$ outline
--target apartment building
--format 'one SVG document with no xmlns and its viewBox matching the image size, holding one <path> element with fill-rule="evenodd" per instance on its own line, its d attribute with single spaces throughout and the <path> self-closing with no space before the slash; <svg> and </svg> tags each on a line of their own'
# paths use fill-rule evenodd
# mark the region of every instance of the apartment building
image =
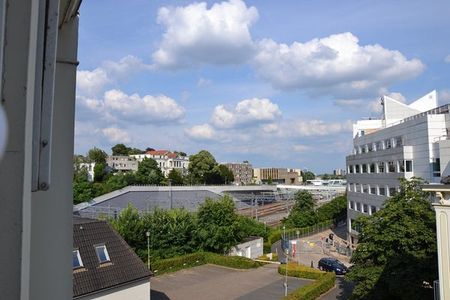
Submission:
<svg viewBox="0 0 450 300">
<path fill-rule="evenodd" d="M 358 234 L 354 221 L 359 216 L 364 214 L 370 215 L 382 208 L 385 199 L 399 190 L 399 178 L 420 177 L 431 183 L 440 182 L 441 174 L 448 174 L 448 163 L 450 159 L 450 140 L 448 140 L 448 130 L 450 123 L 449 105 L 437 106 L 437 95 L 434 91 L 408 105 L 386 96 L 382 96 L 383 114 L 380 120 L 361 120 L 353 125 L 353 153 L 346 158 L 347 173 L 348 217 L 348 237 L 350 242 L 356 243 Z"/>
<path fill-rule="evenodd" d="M 266 183 L 271 182 L 281 184 L 291 184 L 293 185 L 301 183 L 301 169 L 273 168 L 255 168 L 253 174 L 254 179 L 256 183 Z"/>
<path fill-rule="evenodd" d="M 145 158 L 151 158 L 155 160 L 160 168 L 163 174 L 167 177 L 170 171 L 174 169 L 178 171 L 183 175 L 187 173 L 189 164 L 189 156 L 182 156 L 177 153 L 166 150 L 152 150 L 142 154 L 129 155 L 133 158 L 140 162 Z"/>
<path fill-rule="evenodd" d="M 127 156 L 123 156 L 111 155 L 112 156 L 108 156 L 106 162 L 108 166 L 114 170 L 121 171 L 137 171 L 138 167 L 138 161 L 136 158 Z"/>
<path fill-rule="evenodd" d="M 245 185 L 253 183 L 252 182 L 253 174 L 253 170 L 252 165 L 247 161 L 242 162 L 244 163 L 221 163 L 226 166 L 227 166 L 229 170 L 233 173 L 234 179 L 234 183 L 239 184 Z"/>
</svg>

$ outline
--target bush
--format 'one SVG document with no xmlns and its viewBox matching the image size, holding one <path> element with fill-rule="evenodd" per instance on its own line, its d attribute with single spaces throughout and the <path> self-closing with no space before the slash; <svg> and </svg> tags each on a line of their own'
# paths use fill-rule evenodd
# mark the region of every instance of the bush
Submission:
<svg viewBox="0 0 450 300">
<path fill-rule="evenodd" d="M 198 252 L 194 253 L 185 255 L 167 259 L 163 259 L 152 262 L 152 270 L 154 270 L 155 275 L 158 275 L 166 273 L 173 272 L 183 269 L 201 265 L 208 263 L 232 268 L 243 269 L 258 268 L 261 264 L 248 258 L 235 256 L 223 256 L 218 254 L 206 252 Z"/>
<path fill-rule="evenodd" d="M 290 264 L 278 267 L 278 271 L 280 274 L 284 274 L 287 266 L 288 274 L 290 276 L 310 279 L 314 279 L 316 280 L 312 283 L 297 289 L 284 298 L 286 300 L 296 300 L 300 299 L 305 300 L 310 300 L 317 299 L 321 295 L 329 290 L 334 287 L 335 283 L 335 274 L 323 272 L 318 270 L 301 265 Z"/>
</svg>

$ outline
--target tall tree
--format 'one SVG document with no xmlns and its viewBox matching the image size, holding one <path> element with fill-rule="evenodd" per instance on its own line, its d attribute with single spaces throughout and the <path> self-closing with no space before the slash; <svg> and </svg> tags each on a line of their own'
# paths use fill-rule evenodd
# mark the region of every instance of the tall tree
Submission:
<svg viewBox="0 0 450 300">
<path fill-rule="evenodd" d="M 313 196 L 309 191 L 303 190 L 299 190 L 299 191 L 295 193 L 293 210 L 302 211 L 308 210 L 313 210 L 315 206 L 315 199 L 314 201 Z"/>
<path fill-rule="evenodd" d="M 112 152 L 112 155 L 119 156 L 125 156 L 129 155 L 129 152 L 130 148 L 121 143 L 119 144 L 117 144 L 111 148 Z"/>
<path fill-rule="evenodd" d="M 234 175 L 232 171 L 225 165 L 222 165 L 222 164 L 218 166 L 220 175 L 222 182 L 222 183 L 227 184 L 232 183 L 234 180 Z"/>
<path fill-rule="evenodd" d="M 201 150 L 200 152 L 194 155 L 190 156 L 189 161 L 190 161 L 189 166 L 189 171 L 192 180 L 194 184 L 208 184 L 216 180 L 218 172 L 217 165 L 218 165 L 215 159 L 212 154 L 205 150 Z"/>
<path fill-rule="evenodd" d="M 169 180 L 170 178 L 172 186 L 173 185 L 183 185 L 184 181 L 184 179 L 182 175 L 178 170 L 174 169 L 173 169 L 169 172 L 168 177 Z"/>
<path fill-rule="evenodd" d="M 302 172 L 302 178 L 304 182 L 308 180 L 314 180 L 316 176 L 315 175 L 314 173 L 309 171 L 304 171 L 306 172 Z"/>
<path fill-rule="evenodd" d="M 358 219 L 359 237 L 358 246 L 351 259 L 354 266 L 346 278 L 356 283 L 352 298 L 357 299 L 431 299 L 433 290 L 429 287 L 437 277 L 437 258 L 435 214 L 432 209 L 428 194 L 422 191 L 419 186 L 424 182 L 416 178 L 409 180 L 401 179 L 401 191 L 385 201 L 383 209 L 370 216 L 364 216 Z"/>
<path fill-rule="evenodd" d="M 298 228 L 310 226 L 316 224 L 318 220 L 316 211 L 314 210 L 315 206 L 315 201 L 312 194 L 309 191 L 301 190 L 295 193 L 294 200 L 294 205 L 288 217 L 284 220 L 284 224 L 290 227 L 296 227 Z"/>
<path fill-rule="evenodd" d="M 106 160 L 107 156 L 106 152 L 96 147 L 90 149 L 87 156 L 91 161 L 96 163 L 97 164 L 102 163 L 106 165 Z"/>
<path fill-rule="evenodd" d="M 221 253 L 225 253 L 233 246 L 240 241 L 238 217 L 235 211 L 234 202 L 227 196 L 225 196 L 218 200 L 206 199 L 204 203 L 199 207 L 198 214 L 198 223 L 196 235 L 201 248 L 207 251 L 211 251 Z"/>
<path fill-rule="evenodd" d="M 136 179 L 138 183 L 145 184 L 160 184 L 164 177 L 157 163 L 154 159 L 148 158 L 144 158 L 138 165 L 138 169 L 136 173 Z"/>
</svg>

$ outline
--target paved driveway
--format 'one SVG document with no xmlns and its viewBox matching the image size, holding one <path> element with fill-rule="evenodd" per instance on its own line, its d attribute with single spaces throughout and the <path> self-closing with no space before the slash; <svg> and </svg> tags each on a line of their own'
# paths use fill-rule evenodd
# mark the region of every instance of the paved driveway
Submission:
<svg viewBox="0 0 450 300">
<path fill-rule="evenodd" d="M 151 283 L 152 293 L 151 300 L 165 300 L 169 299 L 174 300 L 180 299 L 187 300 L 191 299 L 200 300 L 230 299 L 249 300 L 266 300 L 280 299 L 284 294 L 284 286 L 283 288 L 284 277 L 278 274 L 277 269 L 278 265 L 266 265 L 257 269 L 245 270 L 238 270 L 212 265 L 204 265 L 152 278 Z M 310 282 L 311 281 L 288 277 L 288 291 L 291 291 Z"/>
</svg>

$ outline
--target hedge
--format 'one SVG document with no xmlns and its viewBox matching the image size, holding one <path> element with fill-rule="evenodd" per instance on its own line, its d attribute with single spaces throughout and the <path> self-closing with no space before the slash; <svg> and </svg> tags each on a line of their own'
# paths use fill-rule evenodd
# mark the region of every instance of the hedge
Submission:
<svg viewBox="0 0 450 300">
<path fill-rule="evenodd" d="M 290 276 L 310 279 L 314 279 L 316 280 L 312 283 L 304 286 L 297 289 L 292 292 L 287 296 L 282 299 L 286 300 L 312 300 L 316 299 L 329 290 L 334 287 L 336 277 L 334 273 L 330 272 L 329 273 L 320 271 L 315 269 L 300 265 L 289 264 L 287 267 L 289 277 Z M 284 265 L 278 268 L 278 273 L 285 275 L 286 266 Z"/>
<path fill-rule="evenodd" d="M 185 255 L 167 259 L 162 259 L 151 263 L 152 269 L 156 275 L 160 275 L 165 273 L 174 272 L 183 269 L 201 265 L 209 263 L 212 264 L 224 266 L 232 268 L 243 269 L 257 268 L 262 265 L 260 263 L 244 257 L 232 256 L 223 256 L 218 254 L 206 252 L 198 252 L 194 253 Z"/>
</svg>

